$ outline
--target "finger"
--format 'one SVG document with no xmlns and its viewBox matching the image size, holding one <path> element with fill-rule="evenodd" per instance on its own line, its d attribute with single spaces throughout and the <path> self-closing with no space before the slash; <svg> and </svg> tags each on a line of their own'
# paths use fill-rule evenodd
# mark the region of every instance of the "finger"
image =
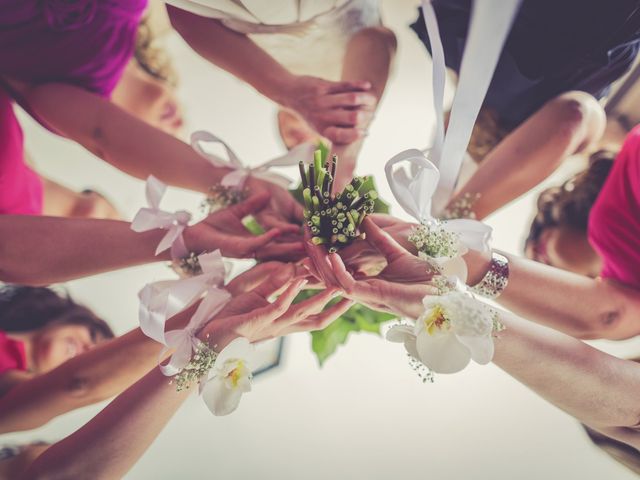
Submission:
<svg viewBox="0 0 640 480">
<path fill-rule="evenodd" d="M 273 242 L 261 248 L 256 251 L 256 259 L 261 260 L 297 261 L 304 257 L 306 253 L 303 242 L 295 242 L 279 243 Z"/>
<path fill-rule="evenodd" d="M 355 303 L 352 299 L 344 298 L 337 303 L 324 311 L 306 320 L 300 322 L 291 326 L 289 333 L 320 330 L 325 328 L 349 310 Z"/>
<path fill-rule="evenodd" d="M 264 228 L 276 228 L 280 230 L 283 234 L 300 234 L 300 224 L 291 223 L 271 213 L 266 212 L 258 216 L 261 224 Z"/>
<path fill-rule="evenodd" d="M 331 288 L 336 287 L 340 287 L 332 271 L 331 263 L 329 261 L 328 254 L 325 248 L 320 245 L 314 245 L 311 240 L 311 235 L 307 227 L 305 230 L 305 241 L 306 239 L 305 247 L 306 251 L 321 279 L 327 287 Z"/>
<path fill-rule="evenodd" d="M 326 289 L 317 294 L 312 297 L 307 299 L 292 306 L 287 313 L 286 320 L 289 323 L 296 323 L 312 315 L 318 314 L 322 311 L 329 301 L 342 294 L 341 290 L 331 289 Z"/>
<path fill-rule="evenodd" d="M 362 231 L 366 234 L 366 241 L 386 257 L 389 262 L 399 257 L 408 253 L 404 248 L 400 245 L 386 232 L 376 225 L 374 221 L 366 217 L 361 224 Z"/>
<path fill-rule="evenodd" d="M 328 88 L 327 93 L 340 93 L 352 91 L 364 91 L 371 90 L 372 86 L 371 82 L 367 81 L 343 81 L 339 82 L 335 82 Z"/>
<path fill-rule="evenodd" d="M 301 265 L 314 277 L 320 282 L 322 282 L 322 278 L 320 274 L 315 267 L 311 259 L 307 258 L 302 261 Z"/>
<path fill-rule="evenodd" d="M 361 139 L 367 135 L 365 130 L 353 127 L 348 128 L 333 126 L 329 126 L 323 130 L 322 135 L 336 145 L 342 145 L 352 143 Z"/>
<path fill-rule="evenodd" d="M 365 128 L 373 117 L 373 112 L 369 110 L 352 110 L 337 108 L 328 110 L 320 115 L 319 119 L 326 124 L 339 127 L 356 127 Z"/>
<path fill-rule="evenodd" d="M 255 310 L 252 314 L 254 321 L 266 322 L 273 321 L 285 314 L 290 307 L 293 301 L 306 283 L 306 280 L 294 280 L 274 302 L 264 307 Z"/>
<path fill-rule="evenodd" d="M 237 218 L 241 219 L 251 214 L 257 213 L 263 209 L 269 204 L 270 196 L 267 192 L 261 192 L 252 195 L 248 198 L 228 208 Z"/>
<path fill-rule="evenodd" d="M 344 93 L 334 93 L 318 97 L 317 102 L 318 108 L 361 107 L 365 107 L 372 109 L 376 106 L 377 102 L 376 96 L 368 92 L 356 91 L 352 91 Z"/>
<path fill-rule="evenodd" d="M 259 264 L 237 276 L 228 283 L 225 288 L 233 296 L 252 290 L 262 283 L 274 273 L 278 269 L 282 269 L 283 265 L 281 262 L 272 261 Z"/>
<path fill-rule="evenodd" d="M 339 255 L 335 254 L 329 255 L 329 259 L 337 284 L 348 294 L 353 294 L 356 286 L 356 281 L 352 276 L 347 270 Z"/>
</svg>

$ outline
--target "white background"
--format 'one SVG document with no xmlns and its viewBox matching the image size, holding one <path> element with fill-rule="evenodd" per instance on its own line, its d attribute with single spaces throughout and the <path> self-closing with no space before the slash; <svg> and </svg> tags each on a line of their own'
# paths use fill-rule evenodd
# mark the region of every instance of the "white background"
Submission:
<svg viewBox="0 0 640 480">
<path fill-rule="evenodd" d="M 211 417 L 199 398 L 191 398 L 127 477 L 131 479 L 213 478 L 220 479 L 377 479 L 400 478 L 524 480 L 578 478 L 585 480 L 635 478 L 591 445 L 577 422 L 541 399 L 494 366 L 474 366 L 455 376 L 437 376 L 435 384 L 423 385 L 407 365 L 402 347 L 366 333 L 356 336 L 320 369 L 310 349 L 310 336 L 303 334 L 288 338 L 283 366 L 255 382 L 254 391 L 243 398 L 239 411 L 226 418 Z M 260 162 L 283 152 L 274 125 L 275 107 L 239 81 L 195 56 L 177 35 L 169 37 L 169 46 L 181 75 L 180 95 L 188 120 L 186 132 L 205 128 L 222 137 L 248 162 Z M 407 25 L 415 18 L 415 0 L 384 1 L 385 22 L 397 32 L 399 49 L 391 81 L 360 158 L 359 172 L 376 174 L 384 198 L 392 199 L 382 176 L 384 162 L 401 149 L 426 146 L 433 123 L 429 56 Z M 143 183 L 126 176 L 76 146 L 52 136 L 30 122 L 25 122 L 28 147 L 40 170 L 74 188 L 94 187 L 113 199 L 129 219 L 144 202 Z M 158 264 L 124 270 L 72 282 L 68 286 L 76 299 L 90 306 L 122 333 L 137 325 L 137 291 L 148 281 L 172 277 L 164 265 Z M 532 214 L 535 194 L 530 194 L 488 219 L 495 229 L 494 246 L 519 254 Z M 56 441 L 80 426 L 102 408 L 104 403 L 65 415 L 37 431 L 2 437 L 1 441 L 45 440 Z M 166 207 L 197 209 L 199 195 L 174 189 L 167 194 Z M 633 342 L 606 347 L 625 354 L 633 352 Z M 578 159 L 563 167 L 563 175 L 580 167 Z"/>
</svg>

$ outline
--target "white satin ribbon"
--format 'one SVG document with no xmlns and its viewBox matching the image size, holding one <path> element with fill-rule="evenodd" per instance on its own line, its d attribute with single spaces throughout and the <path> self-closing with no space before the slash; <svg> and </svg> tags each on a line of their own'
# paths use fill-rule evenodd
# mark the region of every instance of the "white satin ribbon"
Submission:
<svg viewBox="0 0 640 480">
<path fill-rule="evenodd" d="M 421 224 L 428 225 L 437 221 L 431 214 L 431 208 L 432 198 L 439 184 L 440 174 L 437 167 L 420 151 L 416 149 L 411 149 L 402 152 L 391 158 L 385 166 L 385 173 L 392 192 L 401 207 Z M 488 252 L 492 228 L 478 221 L 469 219 L 454 219 L 440 222 L 440 227 L 449 232 L 456 233 L 461 244 L 470 249 Z"/>
<path fill-rule="evenodd" d="M 432 49 L 433 69 L 433 93 L 436 116 L 436 133 L 429 157 L 440 170 L 440 181 L 433 199 L 432 207 L 434 215 L 442 213 L 453 193 L 468 143 L 478 114 L 483 102 L 512 23 L 517 13 L 521 0 L 474 0 L 459 76 L 448 127 L 445 135 L 443 104 L 446 69 L 443 49 L 435 13 L 430 0 L 422 0 L 424 19 Z"/>
<path fill-rule="evenodd" d="M 149 207 L 144 207 L 139 210 L 135 216 L 131 224 L 131 229 L 137 232 L 142 232 L 157 229 L 163 229 L 168 231 L 160 242 L 155 253 L 157 255 L 178 242 L 182 245 L 182 233 L 189 223 L 191 216 L 189 212 L 182 210 L 177 211 L 173 213 L 161 210 L 159 206 L 166 189 L 166 185 L 152 175 L 147 178 L 145 189 L 146 197 Z"/>
<path fill-rule="evenodd" d="M 285 154 L 254 167 L 246 167 L 232 149 L 221 139 L 212 133 L 204 131 L 196 131 L 191 136 L 191 142 L 192 148 L 216 167 L 230 167 L 233 171 L 224 176 L 220 183 L 223 187 L 242 188 L 247 178 L 253 176 L 286 188 L 290 185 L 291 181 L 288 177 L 270 171 L 270 167 L 287 166 L 295 166 L 301 161 L 308 163 L 313 157 L 316 146 L 310 143 L 304 143 L 295 147 Z M 205 151 L 201 143 L 220 143 L 226 149 L 228 161 Z"/>
<path fill-rule="evenodd" d="M 203 273 L 191 278 L 156 282 L 146 285 L 139 293 L 140 304 L 139 313 L 140 327 L 144 334 L 167 347 L 161 354 L 161 359 L 168 349 L 174 349 L 174 354 L 166 365 L 160 366 L 166 375 L 173 375 L 186 365 L 191 357 L 192 349 L 199 343 L 194 334 L 230 300 L 230 294 L 221 288 L 226 272 L 222 256 L 218 249 L 214 252 L 203 254 L 198 257 Z M 187 308 L 203 296 L 205 296 L 185 329 L 165 332 L 165 324 L 168 319 Z"/>
</svg>

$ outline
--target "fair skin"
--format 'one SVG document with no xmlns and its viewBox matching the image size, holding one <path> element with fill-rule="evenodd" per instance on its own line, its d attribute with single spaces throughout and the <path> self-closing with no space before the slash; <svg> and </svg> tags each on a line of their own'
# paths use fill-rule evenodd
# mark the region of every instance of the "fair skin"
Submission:
<svg viewBox="0 0 640 480">
<path fill-rule="evenodd" d="M 464 186 L 457 191 L 450 204 L 454 203 L 466 194 L 480 195 L 472 209 L 478 219 L 484 218 L 537 185 L 559 167 L 562 162 L 568 157 L 588 150 L 594 146 L 602 136 L 606 123 L 606 117 L 603 109 L 593 97 L 583 92 L 568 92 L 551 100 L 508 135 L 482 160 L 477 170 Z"/>
<path fill-rule="evenodd" d="M 138 233 L 132 231 L 128 222 L 108 220 L 2 215 L 0 221 L 0 277 L 3 281 L 33 285 L 44 285 L 140 264 L 171 259 L 167 250 L 156 257 L 155 250 L 166 230 L 154 230 Z M 283 258 L 296 258 L 302 254 L 299 242 L 273 243 L 274 239 L 280 235 L 280 230 L 275 228 L 262 235 L 253 236 L 245 228 L 240 220 L 250 214 L 258 215 L 269 201 L 269 194 L 261 193 L 253 196 L 237 205 L 215 212 L 199 223 L 185 229 L 183 236 L 188 250 L 198 253 L 220 249 L 224 256 L 239 258 L 255 256 L 260 259 Z M 42 242 L 42 238 L 47 238 L 48 242 Z"/>
<path fill-rule="evenodd" d="M 164 347 L 149 338 L 138 328 L 122 336 L 91 349 L 39 375 L 33 372 L 10 371 L 0 377 L 0 432 L 4 433 L 35 428 L 66 412 L 106 399 L 123 391 L 153 367 Z M 221 349 L 236 336 L 241 335 L 252 341 L 312 329 L 320 329 L 346 311 L 353 304 L 346 299 L 323 311 L 326 303 L 340 293 L 338 289 L 330 289 L 292 306 L 293 299 L 305 285 L 306 271 L 294 265 L 277 262 L 268 262 L 259 265 L 232 280 L 226 288 L 234 296 L 213 321 L 201 333 L 202 340 L 209 338 Z M 195 311 L 195 305 L 168 320 L 166 330 L 184 328 Z M 274 319 L 268 328 L 261 322 L 255 322 L 252 318 L 274 310 L 278 312 L 278 320 Z M 274 304 L 267 301 L 271 296 L 287 289 Z M 124 350 L 128 355 L 121 355 Z"/>
<path fill-rule="evenodd" d="M 173 26 L 197 52 L 210 62 L 230 72 L 285 109 L 279 116 L 280 125 L 286 145 L 292 146 L 301 141 L 315 141 L 319 135 L 334 143 L 333 153 L 337 154 L 343 162 L 338 166 L 337 187 L 341 188 L 349 181 L 355 167 L 356 159 L 378 103 L 385 88 L 396 47 L 395 37 L 391 31 L 383 27 L 364 28 L 350 39 L 344 59 L 341 82 L 334 82 L 311 76 L 294 75 L 245 35 L 227 28 L 218 20 L 198 16 L 168 5 L 168 11 Z"/>
<path fill-rule="evenodd" d="M 91 421 L 73 434 L 51 446 L 29 466 L 20 478 L 30 479 L 51 478 L 72 478 L 83 476 L 99 479 L 121 478 L 137 461 L 188 397 L 190 391 L 176 392 L 175 387 L 157 368 L 153 368 L 150 372 L 121 394 Z M 238 336 L 243 335 L 255 342 L 293 332 L 317 329 L 331 322 L 349 308 L 350 302 L 344 301 L 324 311 L 327 302 L 336 292 L 324 293 L 292 306 L 293 300 L 304 285 L 304 281 L 291 279 L 287 272 L 291 271 L 291 265 L 280 264 L 279 268 L 272 265 L 256 276 L 263 278 L 262 284 L 255 278 L 238 280 L 237 285 L 258 282 L 258 286 L 234 297 L 229 303 L 208 325 L 198 336 L 204 341 L 208 341 L 219 349 Z M 280 291 L 280 295 L 272 304 L 267 299 Z"/>
</svg>

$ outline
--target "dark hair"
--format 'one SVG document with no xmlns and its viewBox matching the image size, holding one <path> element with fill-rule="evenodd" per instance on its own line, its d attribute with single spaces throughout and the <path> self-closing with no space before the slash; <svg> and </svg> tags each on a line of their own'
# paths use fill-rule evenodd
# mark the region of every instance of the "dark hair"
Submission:
<svg viewBox="0 0 640 480">
<path fill-rule="evenodd" d="M 0 288 L 0 330 L 7 332 L 22 332 L 36 330 L 52 323 L 68 324 L 85 326 L 89 329 L 93 342 L 99 337 L 108 338 L 113 338 L 114 334 L 106 322 L 98 317 L 88 308 L 76 303 L 67 295 L 63 296 L 59 295 L 49 288 L 11 285 Z"/>
<path fill-rule="evenodd" d="M 591 155 L 587 169 L 575 175 L 558 187 L 552 187 L 543 191 L 538 198 L 537 205 L 538 211 L 532 223 L 529 234 L 526 240 L 525 247 L 537 241 L 544 230 L 551 227 L 565 226 L 585 233 L 587 232 L 589 214 L 610 172 L 616 153 L 609 151 L 601 150 Z"/>
</svg>

